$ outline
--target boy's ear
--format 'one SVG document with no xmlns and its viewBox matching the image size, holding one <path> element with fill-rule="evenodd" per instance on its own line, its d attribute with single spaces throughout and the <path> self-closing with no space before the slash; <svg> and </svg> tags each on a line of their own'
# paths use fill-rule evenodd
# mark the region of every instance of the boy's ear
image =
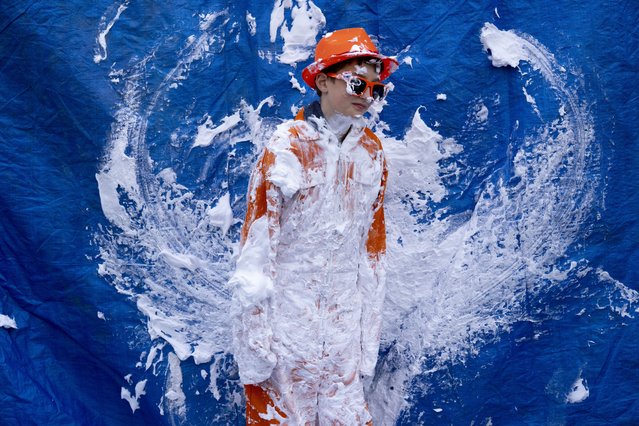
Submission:
<svg viewBox="0 0 639 426">
<path fill-rule="evenodd" d="M 315 81 L 317 89 L 322 93 L 326 93 L 328 89 L 327 88 L 327 84 L 328 76 L 322 72 L 320 72 L 316 77 Z"/>
</svg>

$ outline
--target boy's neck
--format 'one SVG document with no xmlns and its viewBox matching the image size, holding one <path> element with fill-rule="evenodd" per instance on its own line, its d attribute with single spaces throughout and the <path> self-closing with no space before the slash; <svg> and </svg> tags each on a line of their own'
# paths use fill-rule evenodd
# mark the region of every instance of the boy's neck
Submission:
<svg viewBox="0 0 639 426">
<path fill-rule="evenodd" d="M 331 111 L 327 111 L 320 102 L 322 113 L 327 123 L 329 128 L 335 135 L 340 143 L 344 140 L 346 136 L 352 127 L 353 123 L 357 118 L 347 116 L 342 114 Z"/>
<path fill-rule="evenodd" d="M 339 142 L 342 143 L 352 126 L 353 122 L 353 118 L 339 114 L 334 114 L 329 116 L 325 116 L 329 129 L 335 134 Z"/>
</svg>

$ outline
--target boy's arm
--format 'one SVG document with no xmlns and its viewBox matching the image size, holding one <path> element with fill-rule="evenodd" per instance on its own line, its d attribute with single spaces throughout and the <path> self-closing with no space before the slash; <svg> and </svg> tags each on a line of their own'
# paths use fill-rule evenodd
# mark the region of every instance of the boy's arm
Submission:
<svg viewBox="0 0 639 426">
<path fill-rule="evenodd" d="M 279 220 L 282 198 L 279 189 L 267 180 L 267 176 L 275 161 L 275 156 L 270 150 L 265 150 L 252 173 L 249 184 L 246 218 L 241 231 L 240 250 L 236 270 L 229 282 L 233 292 L 231 311 L 233 326 L 233 339 L 234 355 L 239 367 L 241 381 L 245 384 L 259 383 L 269 378 L 276 363 L 276 357 L 271 351 L 272 332 L 268 319 L 270 296 L 273 289 L 273 263 L 279 231 Z"/>
<path fill-rule="evenodd" d="M 373 206 L 373 220 L 368 233 L 366 244 L 366 255 L 359 267 L 358 284 L 363 297 L 363 302 L 361 322 L 361 341 L 362 357 L 360 365 L 360 374 L 367 376 L 373 375 L 377 360 L 380 338 L 382 308 L 385 296 L 385 272 L 383 262 L 386 249 L 386 231 L 383 202 L 386 187 L 387 173 L 386 162 L 384 158 L 382 175 L 379 194 Z"/>
</svg>

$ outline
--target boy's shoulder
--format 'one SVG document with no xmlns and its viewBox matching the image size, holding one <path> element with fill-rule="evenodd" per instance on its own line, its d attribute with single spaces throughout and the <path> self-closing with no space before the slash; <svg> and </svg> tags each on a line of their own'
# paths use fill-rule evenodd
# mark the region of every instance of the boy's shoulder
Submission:
<svg viewBox="0 0 639 426">
<path fill-rule="evenodd" d="M 291 141 L 299 140 L 302 141 L 315 141 L 320 139 L 320 134 L 317 129 L 305 120 L 291 119 L 278 125 L 272 139 L 285 139 Z"/>
<path fill-rule="evenodd" d="M 368 138 L 379 150 L 383 150 L 382 144 L 380 139 L 379 138 L 370 128 L 366 127 L 364 129 L 364 133 Z"/>
<path fill-rule="evenodd" d="M 383 147 L 381 141 L 377 135 L 369 128 L 365 127 L 363 131 L 363 135 L 360 139 L 360 143 L 363 148 L 374 158 L 384 158 L 384 152 Z"/>
<path fill-rule="evenodd" d="M 304 121 L 294 120 L 289 120 L 282 123 L 277 126 L 268 143 L 266 149 L 277 157 L 288 158 L 290 154 L 293 154 L 301 164 L 305 164 L 305 159 L 312 153 L 316 153 L 321 134 L 311 124 Z"/>
</svg>

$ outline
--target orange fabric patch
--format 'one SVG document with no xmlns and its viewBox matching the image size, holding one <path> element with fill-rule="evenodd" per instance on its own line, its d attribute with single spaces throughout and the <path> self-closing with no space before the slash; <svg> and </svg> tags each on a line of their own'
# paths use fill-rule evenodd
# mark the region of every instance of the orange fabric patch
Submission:
<svg viewBox="0 0 639 426">
<path fill-rule="evenodd" d="M 280 423 L 276 420 L 266 420 L 259 415 L 261 414 L 267 414 L 269 406 L 275 408 L 282 417 L 286 417 L 283 412 L 276 407 L 265 389 L 258 385 L 245 385 L 246 405 L 246 424 L 259 426 L 266 425 L 279 425 Z"/>
<path fill-rule="evenodd" d="M 269 168 L 273 166 L 275 159 L 275 155 L 266 149 L 255 167 L 250 179 L 249 190 L 247 204 L 247 211 L 244 223 L 241 230 L 240 246 L 243 246 L 248 236 L 248 233 L 253 222 L 263 216 L 267 210 L 267 189 L 266 174 Z"/>
</svg>

